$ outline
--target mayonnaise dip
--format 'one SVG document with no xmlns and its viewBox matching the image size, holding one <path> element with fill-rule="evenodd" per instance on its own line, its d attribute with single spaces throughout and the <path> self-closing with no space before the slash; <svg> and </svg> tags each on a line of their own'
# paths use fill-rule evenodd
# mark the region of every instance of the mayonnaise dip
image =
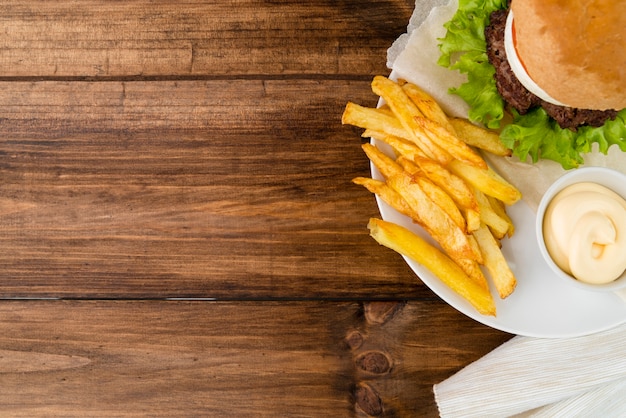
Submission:
<svg viewBox="0 0 626 418">
<path fill-rule="evenodd" d="M 557 194 L 548 205 L 543 222 L 543 231 L 546 247 L 555 263 L 564 271 L 583 282 L 594 284 L 609 283 L 618 278 L 626 269 L 626 200 L 611 190 L 596 183 L 584 182 L 568 186 Z"/>
</svg>

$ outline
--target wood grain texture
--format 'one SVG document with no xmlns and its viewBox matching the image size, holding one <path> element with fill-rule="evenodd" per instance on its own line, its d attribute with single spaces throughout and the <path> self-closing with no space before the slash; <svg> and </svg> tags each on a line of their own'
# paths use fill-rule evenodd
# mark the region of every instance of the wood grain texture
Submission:
<svg viewBox="0 0 626 418">
<path fill-rule="evenodd" d="M 265 1 L 245 0 L 210 2 L 200 0 L 158 1 L 141 0 L 118 2 L 99 0 L 46 2 L 7 0 L 0 7 L 0 24 L 3 28 L 0 74 L 5 77 L 120 77 L 226 75 L 376 74 L 384 70 L 384 55 L 392 40 L 405 30 L 412 8 L 411 2 L 399 1 Z"/>
<path fill-rule="evenodd" d="M 367 174 L 368 166 L 357 131 L 342 126 L 339 119 L 347 97 L 370 103 L 374 98 L 365 82 L 335 81 L 240 81 L 84 82 L 6 82 L 0 85 L 0 155 L 4 156 L 0 169 L 3 186 L 0 190 L 0 274 L 3 297 L 91 297 L 346 298 L 423 297 L 416 280 L 396 254 L 382 249 L 367 235 L 366 222 L 377 213 L 372 195 L 350 182 L 353 177 Z M 306 91 L 306 102 L 299 99 Z"/>
<path fill-rule="evenodd" d="M 430 386 L 433 379 L 442 379 L 507 339 L 507 335 L 490 332 L 441 304 L 404 304 L 393 317 L 382 323 L 368 323 L 361 303 L 295 302 L 240 302 L 24 301 L 0 303 L 0 379 L 3 389 L 0 395 L 0 412 L 4 416 L 71 416 L 79 412 L 83 416 L 169 416 L 288 417 L 367 416 L 357 401 L 359 388 L 368 387 L 380 398 L 381 416 L 432 416 L 436 414 Z M 362 369 L 362 353 L 380 353 L 389 358 L 390 368 L 381 371 Z M 362 335 L 362 345 L 351 347 L 345 340 L 354 331 Z M 457 338 L 453 341 L 446 336 L 457 331 Z"/>
<path fill-rule="evenodd" d="M 386 50 L 405 29 L 415 3 L 407 0 L 217 1 L 186 0 L 72 1 L 6 0 L 0 4 L 0 374 L 0 416 L 27 417 L 82 416 L 105 417 L 174 416 L 277 417 L 392 417 L 437 416 L 431 387 L 511 337 L 460 315 L 426 288 L 396 253 L 380 247 L 368 235 L 367 220 L 378 213 L 373 196 L 349 181 L 370 172 L 357 129 L 340 125 L 340 117 L 347 100 L 370 106 L 377 102 L 368 85 L 373 75 L 386 73 Z"/>
</svg>

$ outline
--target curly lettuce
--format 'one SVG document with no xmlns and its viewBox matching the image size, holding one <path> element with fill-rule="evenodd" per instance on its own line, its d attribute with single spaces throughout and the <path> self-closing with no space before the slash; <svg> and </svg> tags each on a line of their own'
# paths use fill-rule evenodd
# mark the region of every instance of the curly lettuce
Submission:
<svg viewBox="0 0 626 418">
<path fill-rule="evenodd" d="M 467 76 L 467 81 L 461 85 L 450 90 L 469 104 L 469 119 L 493 129 L 502 128 L 506 105 L 497 90 L 494 76 L 495 70 L 487 58 L 484 30 L 493 11 L 506 8 L 507 0 L 459 0 L 459 7 L 452 19 L 444 25 L 446 29 L 446 35 L 438 41 L 441 54 L 438 64 L 460 72 Z M 582 126 L 576 131 L 562 128 L 539 107 L 523 115 L 512 111 L 512 122 L 503 125 L 500 136 L 502 141 L 520 160 L 525 161 L 529 158 L 534 162 L 543 159 L 552 160 L 560 164 L 565 169 L 575 168 L 584 162 L 582 155 L 591 151 L 593 143 L 597 143 L 599 151 L 606 154 L 610 146 L 615 145 L 626 152 L 626 109 L 619 112 L 617 117 L 601 127 Z"/>
</svg>

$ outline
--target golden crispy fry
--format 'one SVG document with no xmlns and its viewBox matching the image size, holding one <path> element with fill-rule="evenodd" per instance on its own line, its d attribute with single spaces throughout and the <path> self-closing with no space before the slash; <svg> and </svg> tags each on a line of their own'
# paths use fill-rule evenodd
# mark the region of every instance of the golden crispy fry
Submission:
<svg viewBox="0 0 626 418">
<path fill-rule="evenodd" d="M 463 259 L 454 260 L 469 277 L 480 286 L 485 290 L 489 291 L 488 281 L 483 272 L 481 268 L 480 264 L 473 260 Z"/>
<path fill-rule="evenodd" d="M 371 235 L 378 243 L 412 259 L 423 265 L 451 289 L 469 302 L 480 314 L 495 316 L 496 312 L 495 302 L 490 292 L 470 278 L 456 263 L 443 253 L 417 235 L 403 227 L 377 219 L 370 219 L 368 226 Z"/>
<path fill-rule="evenodd" d="M 497 239 L 502 239 L 509 232 L 509 223 L 504 218 L 500 217 L 492 207 L 486 195 L 479 190 L 475 190 L 475 195 L 480 207 L 480 216 L 481 222 L 485 224 L 490 228 Z"/>
<path fill-rule="evenodd" d="M 372 193 L 378 195 L 381 199 L 400 213 L 411 218 L 411 219 L 415 220 L 419 217 L 417 215 L 400 195 L 383 181 L 362 177 L 358 177 L 352 180 L 355 184 L 361 185 L 368 189 Z"/>
<path fill-rule="evenodd" d="M 417 117 L 416 122 L 433 141 L 438 144 L 447 151 L 455 158 L 468 164 L 479 168 L 486 169 L 487 165 L 483 158 L 478 154 L 464 142 L 455 135 L 437 123 L 424 117 Z"/>
<path fill-rule="evenodd" d="M 455 291 L 467 299 L 483 314 L 495 315 L 495 306 L 485 274 L 487 270 L 501 298 L 507 297 L 516 286 L 515 278 L 500 249 L 500 239 L 514 234 L 514 226 L 503 205 L 512 205 L 521 198 L 521 193 L 489 167 L 477 149 L 503 156 L 510 155 L 510 151 L 503 146 L 497 134 L 479 127 L 466 120 L 448 117 L 436 101 L 419 87 L 403 80 L 396 82 L 378 75 L 372 82 L 372 91 L 380 96 L 384 103 L 377 109 L 363 107 L 353 103 L 347 103 L 341 122 L 364 128 L 362 136 L 373 139 L 391 148 L 396 155 L 392 158 L 372 144 L 364 144 L 363 148 L 372 163 L 384 177 L 384 181 L 358 177 L 352 181 L 365 187 L 389 205 L 421 226 L 442 248 L 443 252 L 406 229 L 384 221 L 372 219 L 369 226 L 372 236 L 382 244 L 412 258 L 425 265 Z"/>
<path fill-rule="evenodd" d="M 476 252 L 477 254 L 481 254 L 480 258 L 476 260 L 479 264 L 483 264 L 485 262 L 482 258 L 482 254 L 478 243 L 476 239 L 473 235 L 474 234 L 468 234 L 467 236 L 468 242 L 472 248 L 472 251 Z"/>
<path fill-rule="evenodd" d="M 376 147 L 368 143 L 364 143 L 362 147 L 368 157 L 385 178 L 401 174 L 403 171 L 402 167 Z"/>
<path fill-rule="evenodd" d="M 479 207 L 475 197 L 473 191 L 464 180 L 450 172 L 450 171 L 436 162 L 429 159 L 417 156 L 413 160 L 427 176 L 432 181 L 444 189 L 460 206 L 474 211 L 478 211 Z"/>
<path fill-rule="evenodd" d="M 370 129 L 366 129 L 362 132 L 361 136 L 362 138 L 366 138 L 375 139 L 376 141 L 380 141 L 380 139 L 379 138 L 387 134 L 377 131 L 375 131 Z"/>
<path fill-rule="evenodd" d="M 454 221 L 454 222 L 466 232 L 471 232 L 480 226 L 480 215 L 478 211 L 478 205 L 476 202 L 476 210 L 467 209 L 457 204 L 453 196 L 450 195 L 449 184 L 444 184 L 444 187 L 432 180 L 418 165 L 402 156 L 396 160 L 403 168 L 408 173 L 413 176 L 413 180 L 419 183 L 432 200 L 446 212 Z"/>
<path fill-rule="evenodd" d="M 350 102 L 346 106 L 342 118 L 342 123 L 352 125 L 358 127 L 401 137 L 405 137 L 409 138 L 409 135 L 394 115 L 389 112 L 382 109 L 375 109 L 366 107 Z"/>
<path fill-rule="evenodd" d="M 401 140 L 386 136 L 385 140 L 391 145 L 401 149 L 400 156 L 396 161 L 407 172 L 412 175 L 419 174 L 428 179 L 446 193 L 458 206 L 458 212 L 462 214 L 464 231 L 470 232 L 476 229 L 480 226 L 480 208 L 474 195 L 474 191 L 461 179 L 453 175 L 438 163 L 429 159 L 424 156 L 416 156 L 411 152 L 417 148 L 412 145 L 405 148 L 406 143 L 401 144 Z M 408 160 L 412 156 L 418 164 Z M 451 215 L 451 210 L 447 212 Z M 457 225 L 462 225 L 459 221 Z"/>
<path fill-rule="evenodd" d="M 462 207 L 460 209 L 464 216 L 466 221 L 467 227 L 468 232 L 471 232 L 479 228 L 481 223 L 480 213 L 480 209 L 476 210 Z"/>
<path fill-rule="evenodd" d="M 392 110 L 404 128 L 409 134 L 414 143 L 431 158 L 445 165 L 452 159 L 451 155 L 446 151 L 435 143 L 424 131 L 422 127 L 417 123 L 417 118 L 424 117 L 417 107 L 406 94 L 400 85 L 393 81 L 383 76 L 376 76 L 372 82 L 372 91 L 382 97 Z"/>
<path fill-rule="evenodd" d="M 489 167 L 487 170 L 477 168 L 457 160 L 453 160 L 448 166 L 451 171 L 466 181 L 471 185 L 485 194 L 496 198 L 508 205 L 512 205 L 521 199 L 521 194 L 519 190 L 505 180 Z"/>
<path fill-rule="evenodd" d="M 469 120 L 458 118 L 453 118 L 448 120 L 455 130 L 459 138 L 463 140 L 467 144 L 486 151 L 495 155 L 504 156 L 510 156 L 513 152 L 503 145 L 498 134 L 473 124 Z"/>
<path fill-rule="evenodd" d="M 473 232 L 473 234 L 478 242 L 484 258 L 484 263 L 499 294 L 500 298 L 505 298 L 513 292 L 517 283 L 516 279 L 500 249 L 498 241 L 493 236 L 487 226 L 483 225 L 479 229 Z"/>
<path fill-rule="evenodd" d="M 390 135 L 382 135 L 378 137 L 376 133 L 372 133 L 376 139 L 386 143 L 392 147 L 398 154 L 404 157 L 409 160 L 413 161 L 417 158 L 424 158 L 430 160 L 422 150 L 413 143 L 407 141 L 402 138 L 396 136 Z"/>
<path fill-rule="evenodd" d="M 406 172 L 413 176 L 417 175 L 421 173 L 421 171 L 420 167 L 411 160 L 408 159 L 403 156 L 401 156 L 396 159 L 396 161 L 404 170 Z"/>
<path fill-rule="evenodd" d="M 442 189 L 418 173 L 413 176 L 413 181 L 419 184 L 422 189 L 430 199 L 442 209 L 464 233 L 467 233 L 467 225 L 464 217 L 452 198 Z"/>
<path fill-rule="evenodd" d="M 406 83 L 401 86 L 411 100 L 416 104 L 418 108 L 423 114 L 427 118 L 437 123 L 442 126 L 448 131 L 454 134 L 455 132 L 455 128 L 450 122 L 448 117 L 433 97 L 416 85 L 412 83 Z"/>
<path fill-rule="evenodd" d="M 457 225 L 454 222 L 447 213 L 440 208 L 424 191 L 419 184 L 413 181 L 408 173 L 403 172 L 402 174 L 389 177 L 386 183 L 402 196 L 407 203 L 419 216 L 419 223 L 441 246 L 448 255 L 454 259 L 461 258 L 471 259 L 482 263 L 482 254 L 470 243 L 470 237 Z"/>
<path fill-rule="evenodd" d="M 379 111 L 395 118 L 395 115 L 394 115 L 392 110 L 390 109 L 388 105 L 383 103 L 382 105 L 377 108 Z"/>
<path fill-rule="evenodd" d="M 513 236 L 515 231 L 515 226 L 512 220 L 507 213 L 504 203 L 495 198 L 491 196 L 485 195 L 495 213 L 507 222 L 509 227 L 507 233 L 507 235 L 509 238 Z"/>
</svg>

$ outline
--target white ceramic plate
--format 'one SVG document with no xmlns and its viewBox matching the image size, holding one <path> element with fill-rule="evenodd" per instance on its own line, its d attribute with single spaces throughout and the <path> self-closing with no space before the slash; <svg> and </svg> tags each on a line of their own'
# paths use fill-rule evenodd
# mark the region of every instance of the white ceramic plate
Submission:
<svg viewBox="0 0 626 418">
<path fill-rule="evenodd" d="M 496 295 L 497 318 L 479 315 L 468 303 L 445 286 L 431 273 L 421 265 L 405 258 L 408 264 L 424 283 L 445 301 L 464 314 L 486 325 L 503 331 L 526 336 L 559 338 L 586 335 L 604 330 L 626 322 L 626 302 L 615 294 L 589 293 L 565 284 L 552 272 L 541 256 L 535 234 L 535 213 L 525 202 L 519 202 L 508 210 L 516 226 L 516 232 L 513 238 L 503 240 L 503 251 L 518 280 L 517 289 L 506 300 L 500 300 Z M 456 6 L 431 15 L 434 19 L 423 33 L 416 38 L 408 40 L 420 46 L 420 53 L 406 55 L 403 65 L 413 68 L 413 74 L 420 74 L 426 84 L 446 86 L 449 81 L 443 81 L 434 75 L 442 69 L 432 61 L 439 57 L 438 49 L 431 50 L 428 45 L 441 35 L 434 30 L 440 26 L 439 22 L 446 22 L 456 10 Z M 378 199 L 379 208 L 383 219 L 403 225 L 423 236 L 428 237 L 422 229 Z M 429 12 L 431 6 L 444 5 L 446 1 L 430 0 L 431 5 L 426 1 L 419 6 Z M 372 167 L 373 177 L 381 179 L 380 174 Z M 415 27 L 422 22 L 417 19 L 411 22 Z M 390 78 L 394 79 L 396 75 L 392 70 Z M 381 149 L 389 150 L 380 143 Z M 427 12 L 421 17 L 426 19 Z"/>
<path fill-rule="evenodd" d="M 464 314 L 488 326 L 513 334 L 536 337 L 559 338 L 586 335 L 605 330 L 626 322 L 626 302 L 613 293 L 589 292 L 567 285 L 554 274 L 541 256 L 535 233 L 535 214 L 529 206 L 523 202 L 519 202 L 507 209 L 516 227 L 516 232 L 512 238 L 503 240 L 503 252 L 517 279 L 518 283 L 513 295 L 501 301 L 493 291 L 496 301 L 497 317 L 484 316 L 478 313 L 472 306 L 442 283 L 439 279 L 423 266 L 405 257 L 406 262 L 425 284 L 447 303 Z M 407 227 L 421 236 L 430 240 L 427 233 L 405 216 L 400 214 L 377 197 L 379 209 L 383 219 Z M 377 179 L 383 178 L 376 168 L 372 166 L 372 176 Z M 390 149 L 384 144 L 377 145 L 389 154 Z"/>
</svg>

